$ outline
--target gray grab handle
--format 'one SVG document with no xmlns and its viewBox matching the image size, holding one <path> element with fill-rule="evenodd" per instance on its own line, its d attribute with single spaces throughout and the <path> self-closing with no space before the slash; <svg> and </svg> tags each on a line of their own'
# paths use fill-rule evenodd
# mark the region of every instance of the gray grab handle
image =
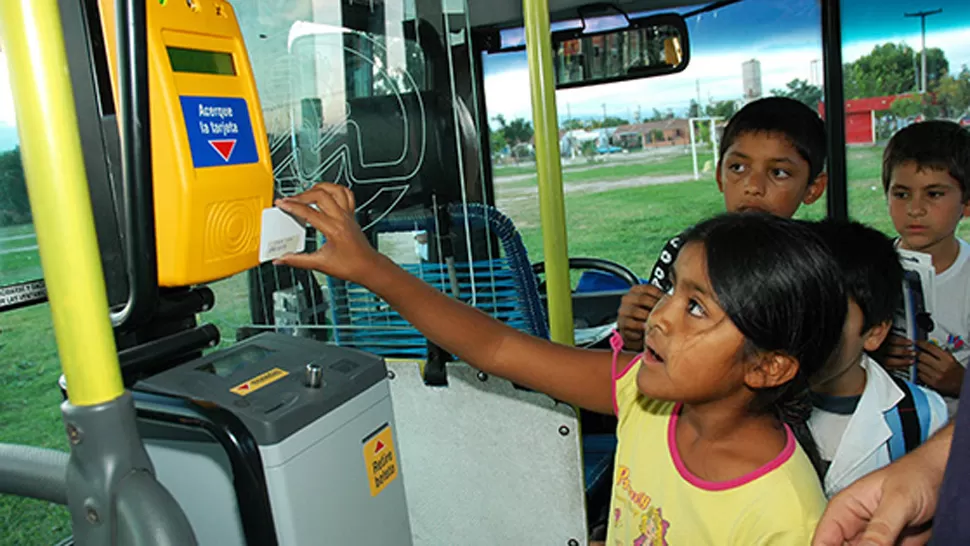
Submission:
<svg viewBox="0 0 970 546">
<path fill-rule="evenodd" d="M 67 504 L 66 470 L 69 458 L 69 453 L 51 449 L 0 443 L 0 494 L 7 494 L 47 501 L 63 505 Z"/>
</svg>

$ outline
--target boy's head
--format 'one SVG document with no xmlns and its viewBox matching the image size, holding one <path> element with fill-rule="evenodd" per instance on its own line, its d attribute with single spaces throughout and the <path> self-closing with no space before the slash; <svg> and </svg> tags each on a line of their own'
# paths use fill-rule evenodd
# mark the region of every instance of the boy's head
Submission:
<svg viewBox="0 0 970 546">
<path fill-rule="evenodd" d="M 848 309 L 840 343 L 823 372 L 818 375 L 818 384 L 827 383 L 839 377 L 858 363 L 864 351 L 872 352 L 879 348 L 889 333 L 897 307 L 901 305 L 903 270 L 891 239 L 875 229 L 856 222 L 825 220 L 815 223 L 816 230 L 825 242 L 840 268 L 848 300 Z"/>
<path fill-rule="evenodd" d="M 888 199 L 889 212 L 896 230 L 901 237 L 903 248 L 931 252 L 935 245 L 951 240 L 961 218 L 970 213 L 970 134 L 954 122 L 934 120 L 911 125 L 897 132 L 888 143 L 883 156 L 882 182 Z"/>
<path fill-rule="evenodd" d="M 716 179 L 719 189 L 724 195 L 727 212 L 760 211 L 791 218 L 801 204 L 812 204 L 821 196 L 827 183 L 827 176 L 823 171 L 826 158 L 826 139 L 824 124 L 818 114 L 802 103 L 792 99 L 777 97 L 769 97 L 749 103 L 736 113 L 726 126 L 720 145 Z"/>
</svg>

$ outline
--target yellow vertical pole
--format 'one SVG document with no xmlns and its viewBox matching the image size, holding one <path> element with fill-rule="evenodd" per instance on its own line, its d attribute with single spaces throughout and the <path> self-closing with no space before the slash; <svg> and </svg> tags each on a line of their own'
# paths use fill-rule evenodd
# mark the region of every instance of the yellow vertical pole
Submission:
<svg viewBox="0 0 970 546">
<path fill-rule="evenodd" d="M 67 381 L 70 401 L 75 406 L 97 405 L 115 399 L 124 392 L 113 335 L 88 188 L 57 0 L 0 0 L 0 34 L 10 73 L 22 156 L 33 218 L 62 368 Z"/>
<path fill-rule="evenodd" d="M 538 179 L 538 189 L 543 239 L 551 340 L 568 345 L 574 345 L 573 315 L 568 263 L 567 239 L 556 104 L 548 0 L 523 0 L 524 18 L 533 118 L 535 126 L 535 148 Z"/>
</svg>

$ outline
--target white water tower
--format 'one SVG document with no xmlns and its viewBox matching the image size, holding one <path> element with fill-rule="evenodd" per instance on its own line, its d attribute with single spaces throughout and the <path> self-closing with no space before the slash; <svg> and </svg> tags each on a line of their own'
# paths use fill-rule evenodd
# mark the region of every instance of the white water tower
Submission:
<svg viewBox="0 0 970 546">
<path fill-rule="evenodd" d="M 742 64 L 743 94 L 745 102 L 750 102 L 758 99 L 762 97 L 762 82 L 760 61 L 756 59 L 752 59 Z"/>
</svg>

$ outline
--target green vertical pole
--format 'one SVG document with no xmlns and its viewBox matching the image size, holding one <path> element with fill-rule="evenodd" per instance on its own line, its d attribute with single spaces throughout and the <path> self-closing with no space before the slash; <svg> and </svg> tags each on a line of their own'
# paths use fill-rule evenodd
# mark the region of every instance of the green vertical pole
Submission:
<svg viewBox="0 0 970 546">
<path fill-rule="evenodd" d="M 68 384 L 68 397 L 73 406 L 95 406 L 116 400 L 124 394 L 116 347 L 111 324 L 102 267 L 91 207 L 58 4 L 57 0 L 0 0 L 0 34 L 9 67 L 26 180 L 60 361 Z"/>
<path fill-rule="evenodd" d="M 524 17 L 533 117 L 535 128 L 535 149 L 538 180 L 538 189 L 543 239 L 551 340 L 568 345 L 574 345 L 573 315 L 568 263 L 567 240 L 558 131 L 558 120 L 556 106 L 548 0 L 523 0 Z"/>
</svg>

